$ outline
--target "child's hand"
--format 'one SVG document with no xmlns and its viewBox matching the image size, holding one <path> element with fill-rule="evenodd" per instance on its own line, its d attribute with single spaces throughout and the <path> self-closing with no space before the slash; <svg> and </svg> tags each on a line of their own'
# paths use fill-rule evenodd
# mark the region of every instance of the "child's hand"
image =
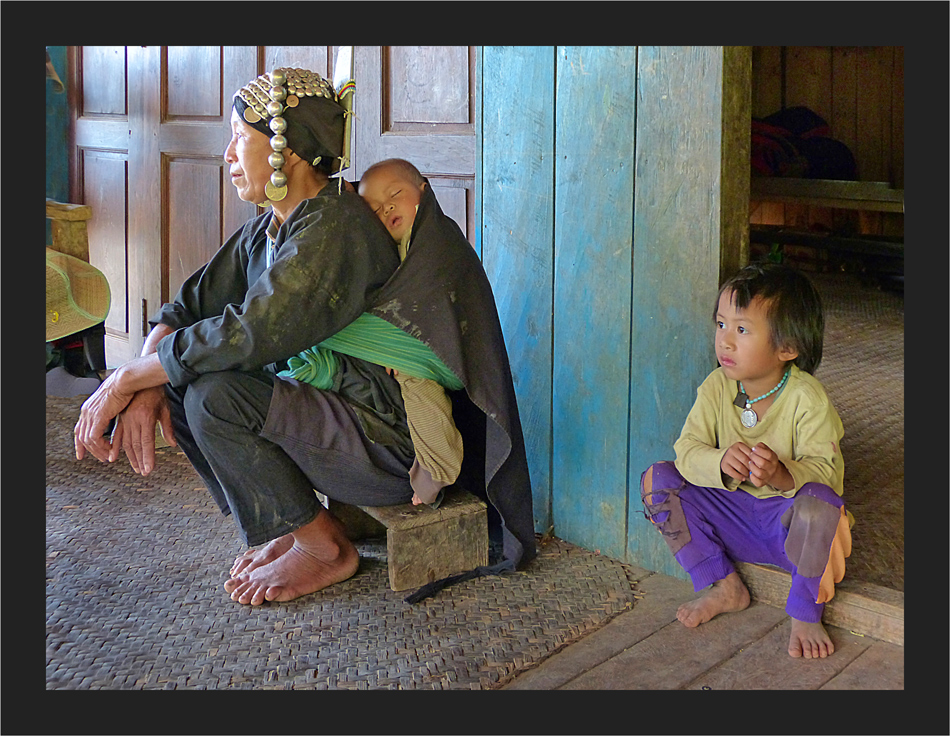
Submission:
<svg viewBox="0 0 950 736">
<path fill-rule="evenodd" d="M 788 474 L 787 470 L 776 454 L 765 443 L 759 443 L 752 448 L 749 462 L 750 480 L 757 488 L 766 485 L 771 485 L 781 490 L 789 490 L 780 486 L 788 485 L 784 482 Z"/>
<path fill-rule="evenodd" d="M 423 502 L 414 492 L 412 499 L 412 504 L 415 505 L 419 505 L 423 503 Z"/>
<path fill-rule="evenodd" d="M 752 452 L 750 447 L 742 442 L 737 442 L 730 446 L 727 450 L 721 461 L 720 467 L 724 474 L 740 481 L 745 481 L 750 479 L 749 469 Z"/>
</svg>

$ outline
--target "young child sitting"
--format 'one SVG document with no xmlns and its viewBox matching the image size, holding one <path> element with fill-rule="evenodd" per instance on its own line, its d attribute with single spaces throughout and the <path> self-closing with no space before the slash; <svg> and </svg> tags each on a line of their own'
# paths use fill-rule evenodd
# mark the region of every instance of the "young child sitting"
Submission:
<svg viewBox="0 0 950 736">
<path fill-rule="evenodd" d="M 411 438 L 416 452 L 416 458 L 410 471 L 410 481 L 414 492 L 412 504 L 435 502 L 442 488 L 455 482 L 461 469 L 463 454 L 462 438 L 453 420 L 451 401 L 442 386 L 434 380 L 415 377 L 392 369 L 392 374 L 400 384 Z M 388 159 L 370 166 L 360 179 L 358 192 L 374 211 L 398 245 L 400 260 L 405 260 L 410 244 L 413 223 L 427 181 L 413 164 L 401 159 Z"/>
<path fill-rule="evenodd" d="M 654 463 L 641 477 L 641 493 L 647 514 L 662 534 L 679 564 L 688 572 L 696 591 L 712 586 L 702 597 L 681 605 L 676 616 L 686 627 L 695 627 L 724 612 L 743 610 L 750 604 L 750 594 L 733 567 L 735 561 L 777 565 L 793 574 L 785 611 L 793 618 L 788 650 L 792 657 L 819 658 L 832 654 L 835 648 L 821 622 L 825 602 L 834 595 L 834 582 L 840 582 L 851 547 L 849 518 L 843 504 L 842 422 L 820 383 L 812 374 L 821 361 L 824 325 L 820 298 L 809 280 L 792 268 L 771 264 L 752 264 L 722 285 L 715 310 L 715 350 L 719 365 L 698 388 L 697 397 L 674 448 L 676 461 Z"/>
</svg>

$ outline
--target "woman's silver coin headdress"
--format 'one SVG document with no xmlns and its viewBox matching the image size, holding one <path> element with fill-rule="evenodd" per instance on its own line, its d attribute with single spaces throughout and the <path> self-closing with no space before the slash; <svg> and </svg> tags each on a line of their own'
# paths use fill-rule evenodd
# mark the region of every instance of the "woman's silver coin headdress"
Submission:
<svg viewBox="0 0 950 736">
<path fill-rule="evenodd" d="M 281 170 L 284 164 L 283 150 L 287 147 L 287 140 L 284 134 L 287 129 L 287 122 L 283 116 L 287 109 L 296 107 L 302 97 L 325 97 L 337 103 L 338 98 L 331 85 L 318 74 L 305 69 L 293 68 L 278 68 L 251 81 L 236 93 L 247 105 L 243 115 L 246 122 L 252 125 L 266 121 L 273 135 L 269 141 L 273 152 L 267 160 L 275 170 L 265 186 L 265 194 L 270 201 L 281 201 L 287 194 L 287 175 Z M 319 157 L 310 164 L 315 165 L 321 161 Z"/>
</svg>

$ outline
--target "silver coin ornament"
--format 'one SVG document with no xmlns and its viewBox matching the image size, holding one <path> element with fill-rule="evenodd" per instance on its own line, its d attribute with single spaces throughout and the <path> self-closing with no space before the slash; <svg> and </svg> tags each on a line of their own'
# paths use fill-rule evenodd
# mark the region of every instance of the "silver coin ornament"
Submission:
<svg viewBox="0 0 950 736">
<path fill-rule="evenodd" d="M 275 187 L 271 181 L 268 181 L 265 186 L 265 197 L 272 202 L 278 202 L 284 199 L 287 195 L 287 186 Z"/>
<path fill-rule="evenodd" d="M 757 424 L 758 418 L 754 410 L 747 408 L 740 413 L 740 420 L 743 426 L 747 428 L 752 428 Z"/>
<path fill-rule="evenodd" d="M 269 141 L 273 152 L 268 159 L 269 164 L 275 169 L 265 187 L 265 194 L 271 202 L 282 201 L 287 195 L 287 176 L 281 169 L 285 162 L 282 152 L 288 145 L 286 137 L 287 121 L 283 116 L 286 109 L 299 106 L 301 96 L 323 96 L 335 101 L 336 96 L 332 87 L 320 75 L 308 70 L 284 67 L 260 76 L 250 82 L 237 93 L 247 104 L 243 118 L 251 125 L 269 118 L 268 125 L 274 134 Z"/>
</svg>

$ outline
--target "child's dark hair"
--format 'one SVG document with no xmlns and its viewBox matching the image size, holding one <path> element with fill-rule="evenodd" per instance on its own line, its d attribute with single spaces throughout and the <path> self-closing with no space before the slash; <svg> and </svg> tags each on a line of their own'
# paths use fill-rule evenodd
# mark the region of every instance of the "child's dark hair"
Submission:
<svg viewBox="0 0 950 736">
<path fill-rule="evenodd" d="M 714 320 L 720 297 L 725 293 L 730 293 L 737 309 L 744 309 L 758 296 L 766 302 L 772 343 L 775 348 L 786 347 L 797 350 L 798 355 L 792 362 L 805 372 L 813 374 L 821 362 L 823 347 L 824 321 L 820 296 L 808 278 L 801 272 L 787 266 L 766 262 L 751 264 L 742 269 L 723 284 L 717 297 L 717 305 L 714 309 Z"/>
</svg>

